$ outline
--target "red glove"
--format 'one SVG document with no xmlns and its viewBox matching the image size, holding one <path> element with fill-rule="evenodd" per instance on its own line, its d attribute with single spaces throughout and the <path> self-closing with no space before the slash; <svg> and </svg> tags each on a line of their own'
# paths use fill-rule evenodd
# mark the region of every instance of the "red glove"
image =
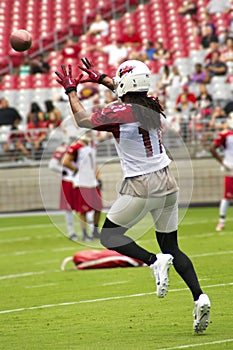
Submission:
<svg viewBox="0 0 233 350">
<path fill-rule="evenodd" d="M 64 65 L 61 65 L 62 71 L 62 73 L 56 71 L 55 73 L 58 77 L 60 79 L 56 79 L 57 82 L 64 87 L 66 94 L 67 94 L 72 91 L 77 91 L 77 87 L 80 82 L 82 77 L 83 77 L 83 74 L 82 74 L 77 78 L 73 78 L 72 75 L 72 69 L 71 65 L 68 65 L 68 74 Z"/>
<path fill-rule="evenodd" d="M 81 58 L 81 60 L 85 67 L 79 66 L 80 69 L 88 74 L 89 77 L 87 77 L 81 80 L 82 83 L 88 82 L 92 82 L 96 83 L 101 84 L 103 79 L 108 75 L 104 74 L 103 74 L 93 69 L 94 65 L 87 59 L 89 58 Z"/>
</svg>

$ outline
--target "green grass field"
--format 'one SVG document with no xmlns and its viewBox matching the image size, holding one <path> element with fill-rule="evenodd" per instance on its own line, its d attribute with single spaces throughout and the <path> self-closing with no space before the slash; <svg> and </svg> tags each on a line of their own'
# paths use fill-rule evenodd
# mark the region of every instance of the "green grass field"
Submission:
<svg viewBox="0 0 233 350">
<path fill-rule="evenodd" d="M 0 238 L 0 281 L 0 298 L 1 302 L 0 321 L 0 349 L 9 350 L 55 349 L 60 350 L 78 349 L 83 350 L 131 350 L 206 349 L 210 350 L 233 349 L 233 302 L 232 293 L 233 279 L 232 275 L 233 255 L 233 209 L 229 209 L 226 230 L 222 233 L 215 232 L 215 227 L 218 216 L 218 208 L 193 208 L 188 210 L 179 228 L 180 246 L 192 259 L 204 291 L 209 295 L 212 303 L 211 324 L 203 334 L 194 334 L 192 329 L 193 319 L 192 315 L 193 303 L 191 294 L 172 267 L 170 271 L 170 291 L 164 299 L 158 299 L 154 293 L 155 285 L 149 267 L 104 269 L 79 271 L 75 270 L 73 264 L 67 265 L 67 271 L 61 271 L 60 266 L 63 259 L 68 256 L 72 256 L 76 251 L 90 248 L 81 244 L 72 242 L 65 238 L 47 216 L 27 216 L 1 217 Z M 141 237 L 140 233 L 146 231 L 144 220 L 134 230 L 140 237 L 138 241 L 143 246 L 158 253 L 158 247 L 152 229 L 148 231 Z"/>
</svg>

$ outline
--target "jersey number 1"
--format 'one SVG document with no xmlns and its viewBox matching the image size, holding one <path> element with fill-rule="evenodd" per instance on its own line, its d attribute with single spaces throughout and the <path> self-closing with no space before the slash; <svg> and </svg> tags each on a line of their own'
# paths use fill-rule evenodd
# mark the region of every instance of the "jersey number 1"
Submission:
<svg viewBox="0 0 233 350">
<path fill-rule="evenodd" d="M 153 151 L 151 143 L 150 136 L 148 131 L 140 127 L 138 129 L 140 135 L 141 133 L 142 137 L 146 152 L 146 156 L 148 157 L 152 157 L 153 155 Z M 159 137 L 159 148 L 161 154 L 162 152 L 162 148 L 161 137 Z"/>
</svg>

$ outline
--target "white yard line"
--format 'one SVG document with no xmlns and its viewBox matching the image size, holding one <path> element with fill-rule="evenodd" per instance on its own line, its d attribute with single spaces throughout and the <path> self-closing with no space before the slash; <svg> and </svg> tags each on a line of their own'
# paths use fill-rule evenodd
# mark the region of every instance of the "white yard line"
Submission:
<svg viewBox="0 0 233 350">
<path fill-rule="evenodd" d="M 52 260 L 42 261 L 34 262 L 33 265 L 42 265 L 46 264 L 59 263 L 61 262 L 61 259 L 56 259 Z"/>
<path fill-rule="evenodd" d="M 61 272 L 61 270 L 49 270 L 51 271 L 47 270 L 49 271 L 43 271 L 31 272 L 27 272 L 19 274 L 13 274 L 4 276 L 0 276 L 0 280 L 11 279 L 25 277 L 36 275 L 40 275 L 53 272 Z"/>
<path fill-rule="evenodd" d="M 29 286 L 25 286 L 23 287 L 27 289 L 40 288 L 52 286 L 59 285 L 56 283 L 48 283 L 46 284 L 37 285 Z"/>
<path fill-rule="evenodd" d="M 170 350 L 183 349 L 187 349 L 195 347 L 200 347 L 208 345 L 212 345 L 228 343 L 233 342 L 233 338 L 231 339 L 225 339 L 209 342 L 194 344 L 190 344 L 178 346 L 166 348 L 161 348 L 156 350 Z"/>
<path fill-rule="evenodd" d="M 122 284 L 128 283 L 128 281 L 115 281 L 117 282 L 112 282 L 101 284 L 101 286 L 108 286 Z"/>
<path fill-rule="evenodd" d="M 4 314 L 18 312 L 29 310 L 45 309 L 49 308 L 54 307 L 68 306 L 81 304 L 92 303 L 110 301 L 116 300 L 133 298 L 137 297 L 141 297 L 149 295 L 155 295 L 155 292 L 150 292 L 146 293 L 143 293 L 127 295 L 119 296 L 108 297 L 95 299 L 83 300 L 79 301 L 65 302 L 53 304 L 48 304 L 29 307 L 18 308 L 14 309 L 2 310 L 1 309 L 0 314 Z M 208 288 L 225 287 L 232 286 L 233 282 L 228 283 L 224 284 L 219 284 L 203 286 L 203 288 Z M 180 292 L 188 290 L 188 288 L 182 288 L 178 289 L 175 289 L 169 290 L 169 293 L 175 292 Z"/>
<path fill-rule="evenodd" d="M 50 224 L 44 224 L 32 225 L 28 225 L 14 226 L 2 227 L 0 228 L 0 232 L 6 231 L 17 230 L 26 230 L 31 229 L 29 230 L 40 228 L 51 227 L 55 226 L 52 223 Z"/>
</svg>

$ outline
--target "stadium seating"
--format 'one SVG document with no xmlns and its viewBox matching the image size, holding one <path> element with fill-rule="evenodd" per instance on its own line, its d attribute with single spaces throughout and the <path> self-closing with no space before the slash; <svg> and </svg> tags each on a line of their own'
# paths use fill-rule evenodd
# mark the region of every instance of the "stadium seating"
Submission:
<svg viewBox="0 0 233 350">
<path fill-rule="evenodd" d="M 71 33 L 79 36 L 79 42 L 81 46 L 80 56 L 89 56 L 99 70 L 103 69 L 112 76 L 113 72 L 107 61 L 107 54 L 88 51 L 89 45 L 94 44 L 103 46 L 119 37 L 120 33 L 131 23 L 138 28 L 144 44 L 148 39 L 154 42 L 159 39 L 163 41 L 164 46 L 172 52 L 172 58 L 169 64 L 176 64 L 183 75 L 187 74 L 188 70 L 197 62 L 204 63 L 205 50 L 199 50 L 199 41 L 193 36 L 193 23 L 190 16 L 180 17 L 177 12 L 177 8 L 182 4 L 183 0 L 165 0 L 161 1 L 153 0 L 143 2 L 135 0 L 128 1 L 122 0 L 116 0 L 112 2 L 108 2 L 101 0 L 39 0 L 35 1 L 27 0 L 14 0 L 0 3 L 0 39 L 2 44 L 0 48 L 0 70 L 4 75 L 0 86 L 1 90 L 53 88 L 58 86 L 53 72 L 60 67 L 61 59 L 57 50 L 61 38 L 66 37 Z M 4 69 L 9 66 L 9 61 L 13 68 L 19 67 L 23 53 L 17 53 L 9 47 L 9 38 L 11 31 L 22 26 L 32 33 L 33 43 L 29 55 L 48 46 L 52 43 L 57 44 L 48 50 L 48 59 L 51 69 L 51 73 L 34 77 L 28 77 L 21 79 L 7 73 Z M 93 40 L 83 32 L 85 19 L 87 25 L 94 17 L 96 7 L 109 21 L 109 34 L 107 38 L 97 37 Z M 211 17 L 219 34 L 227 25 L 231 14 L 216 14 Z M 208 0 L 197 0 L 198 11 L 196 17 L 201 24 L 203 20 Z M 157 74 L 165 63 L 153 61 L 148 63 L 153 73 Z M 116 11 L 122 15 L 117 20 L 115 14 L 112 18 L 108 17 L 113 9 L 113 4 Z M 73 60 L 62 63 L 71 63 L 75 66 L 79 65 L 77 61 Z M 128 5 L 134 5 L 134 11 L 126 11 Z M 219 84 L 215 89 L 220 94 Z"/>
</svg>

